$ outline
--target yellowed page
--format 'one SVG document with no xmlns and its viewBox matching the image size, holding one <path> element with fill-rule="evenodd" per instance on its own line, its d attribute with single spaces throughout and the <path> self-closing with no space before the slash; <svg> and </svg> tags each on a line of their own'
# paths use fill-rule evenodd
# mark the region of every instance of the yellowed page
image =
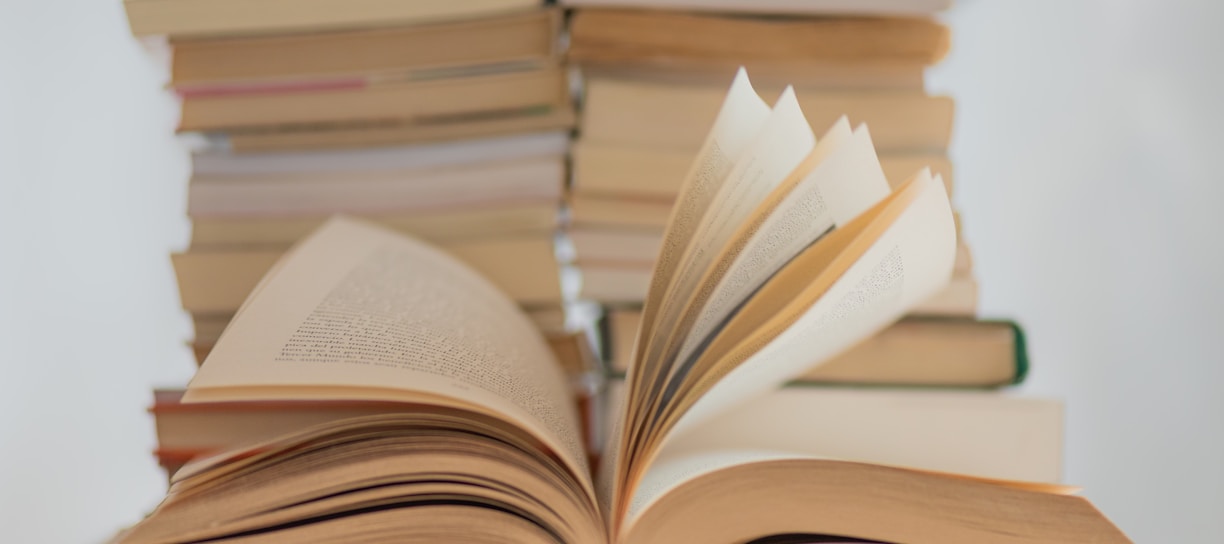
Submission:
<svg viewBox="0 0 1224 544">
<path fill-rule="evenodd" d="M 652 330 L 658 306 L 684 252 L 690 243 L 699 224 L 736 160 L 755 140 L 755 136 L 770 115 L 770 109 L 753 90 L 746 73 L 741 69 L 737 73 L 711 129 L 685 176 L 680 188 L 679 197 L 668 221 L 659 255 L 657 259 L 643 310 L 643 330 Z"/>
<path fill-rule="evenodd" d="M 765 394 L 674 437 L 660 453 L 659 461 L 678 455 L 739 448 L 778 450 L 860 462 L 956 473 L 985 478 L 1053 483 L 1061 480 L 1063 420 L 1062 404 L 1057 401 L 1019 397 L 977 390 L 859 389 L 801 386 L 788 386 Z"/>
<path fill-rule="evenodd" d="M 714 257 L 763 199 L 788 176 L 813 149 L 816 140 L 791 88 L 787 88 L 750 148 L 739 158 L 712 202 L 708 212 L 702 217 L 691 242 L 683 255 L 678 272 L 671 281 L 665 293 L 656 328 L 659 334 L 671 330 L 672 322 L 690 299 L 704 273 L 710 266 Z M 652 341 L 651 350 L 656 349 Z"/>
<path fill-rule="evenodd" d="M 701 218 L 705 213 L 737 157 L 747 149 L 770 114 L 770 108 L 754 91 L 746 73 L 742 69 L 737 72 L 711 128 L 680 186 L 679 197 L 668 221 L 643 308 L 641 331 L 651 331 L 654 327 L 654 317 L 666 289 L 681 257 L 689 244 Z M 622 470 L 620 453 L 627 447 L 621 436 L 625 414 L 631 407 L 627 401 L 624 409 L 620 409 L 614 427 L 617 431 L 609 442 L 609 451 L 605 454 L 599 479 L 604 504 L 608 506 L 619 492 L 613 484 L 621 479 L 614 476 Z M 630 367 L 627 379 L 633 391 L 641 388 L 634 383 L 644 374 L 635 364 Z M 633 361 L 638 361 L 640 350 L 645 349 L 644 341 L 638 340 Z"/>
<path fill-rule="evenodd" d="M 745 448 L 717 450 L 673 456 L 665 459 L 661 458 L 653 463 L 635 491 L 621 530 L 625 533 L 638 516 L 669 491 L 686 482 L 700 476 L 733 466 L 762 461 L 803 458 L 808 456 L 787 452 Z"/>
<path fill-rule="evenodd" d="M 286 256 L 243 305 L 189 386 L 183 402 L 232 400 L 341 398 L 430 401 L 479 409 L 527 430 L 560 456 L 585 485 L 589 485 L 576 415 L 563 372 L 540 334 L 512 301 L 476 272 L 441 251 L 410 238 L 348 219 L 334 218 Z"/>
<path fill-rule="evenodd" d="M 679 352 L 677 362 L 686 361 L 701 344 L 730 313 L 788 261 L 831 229 L 846 223 L 887 196 L 891 190 L 880 166 L 866 126 L 861 126 L 852 132 L 847 121 L 843 118 L 825 135 L 812 154 L 825 154 L 811 172 L 799 182 L 764 221 L 735 258 L 707 300 L 701 309 Z"/>
<path fill-rule="evenodd" d="M 769 463 L 775 461 L 801 461 L 838 463 L 847 461 L 807 453 L 764 449 L 738 448 L 686 453 L 662 458 L 650 468 L 634 496 L 624 520 L 619 529 L 621 535 L 629 534 L 633 524 L 658 501 L 680 486 L 697 478 L 737 466 Z M 947 477 L 980 482 L 1030 491 L 1062 495 L 1074 495 L 1082 490 L 1078 487 L 1051 483 L 985 478 L 941 471 L 909 468 L 915 471 Z"/>
<path fill-rule="evenodd" d="M 896 320 L 914 306 L 948 283 L 955 259 L 956 237 L 949 201 L 940 179 L 929 179 L 929 172 L 923 171 L 915 181 L 921 188 L 915 199 L 851 267 L 831 287 L 827 292 L 788 328 L 719 380 L 683 415 L 669 436 L 776 387 L 808 369 L 813 361 L 825 361 Z"/>
</svg>

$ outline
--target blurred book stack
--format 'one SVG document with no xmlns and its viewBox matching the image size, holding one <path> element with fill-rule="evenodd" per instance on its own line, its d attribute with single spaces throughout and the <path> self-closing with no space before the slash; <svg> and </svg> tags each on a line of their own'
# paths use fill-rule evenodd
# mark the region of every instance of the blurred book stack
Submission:
<svg viewBox="0 0 1224 544">
<path fill-rule="evenodd" d="M 564 16 L 539 0 L 421 1 L 410 2 L 229 0 L 128 0 L 125 4 L 133 33 L 169 46 L 171 90 L 181 98 L 180 133 L 194 145 L 188 209 L 193 226 L 189 249 L 172 257 L 184 309 L 194 318 L 193 352 L 201 363 L 236 312 L 277 258 L 336 212 L 361 217 L 434 242 L 485 274 L 528 312 L 575 374 L 591 368 L 585 337 L 568 332 L 562 301 L 561 273 L 554 252 L 567 173 L 567 153 L 575 116 L 559 48 Z M 201 448 L 191 428 L 162 435 L 162 463 L 171 468 L 192 454 L 226 445 Z M 163 414 L 175 391 L 162 391 L 154 408 L 160 432 Z"/>
<path fill-rule="evenodd" d="M 281 255 L 333 213 L 353 214 L 433 242 L 476 268 L 519 303 L 547 335 L 567 370 L 582 375 L 594 358 L 570 311 L 575 297 L 604 307 L 602 351 L 614 387 L 632 360 L 642 305 L 673 202 L 738 67 L 745 66 L 761 96 L 771 100 L 792 84 L 817 135 L 845 114 L 853 125 L 866 124 L 888 181 L 895 187 L 926 166 L 953 190 L 953 169 L 947 155 L 954 115 L 953 99 L 926 93 L 923 72 L 945 56 L 950 32 L 934 18 L 946 1 L 566 0 L 561 9 L 526 0 L 414 1 L 126 0 L 132 31 L 139 36 L 165 36 L 172 52 L 171 89 L 183 99 L 179 130 L 196 143 L 187 209 L 194 226 L 189 249 L 173 256 L 184 308 L 195 321 L 194 353 L 202 362 L 232 317 Z M 954 450 L 986 468 L 966 472 L 995 477 L 1053 481 L 1061 468 L 1061 407 L 1056 403 L 946 388 L 991 388 L 1020 382 L 1028 367 L 1024 335 L 1014 322 L 977 319 L 977 285 L 968 248 L 961 240 L 950 286 L 904 319 L 797 380 L 805 385 L 904 386 L 866 389 L 784 388 L 727 421 L 724 436 L 751 432 L 751 422 L 806 415 L 801 434 L 831 455 L 905 465 L 927 452 Z M 281 430 L 356 414 L 346 403 L 262 406 L 253 413 L 179 402 L 182 390 L 158 390 L 154 404 L 163 465 L 172 470 L 194 456 Z M 563 288 L 564 268 L 572 264 L 580 279 L 578 289 Z M 571 83 L 581 91 L 580 114 L 571 102 Z M 604 410 L 587 406 L 593 420 Z"/>
<path fill-rule="evenodd" d="M 924 70 L 942 59 L 949 47 L 949 30 L 933 17 L 947 2 L 793 2 L 570 0 L 563 2 L 572 8 L 568 60 L 581 71 L 584 91 L 578 137 L 572 149 L 571 236 L 582 279 L 581 297 L 609 306 L 608 333 L 613 370 L 624 371 L 623 345 L 635 326 L 671 206 L 728 81 L 740 65 L 747 68 L 759 93 L 768 100 L 778 96 L 786 85 L 794 86 L 813 129 L 822 130 L 844 113 L 854 125 L 866 123 L 888 179 L 895 186 L 926 165 L 953 190 L 953 168 L 947 155 L 954 115 L 953 98 L 928 94 L 924 84 Z M 953 280 L 945 290 L 915 310 L 914 315 L 846 357 L 861 363 L 825 365 L 812 378 L 843 382 L 990 385 L 1010 384 L 1022 377 L 1024 365 L 1013 356 L 1018 330 L 1012 323 L 975 321 L 978 290 L 968 246 L 961 240 Z M 877 369 L 861 362 L 896 360 L 921 345 L 941 353 L 930 360 L 981 361 L 980 350 L 993 350 L 998 366 L 971 376 L 950 375 L 930 365 L 907 365 L 923 376 L 873 376 Z"/>
</svg>

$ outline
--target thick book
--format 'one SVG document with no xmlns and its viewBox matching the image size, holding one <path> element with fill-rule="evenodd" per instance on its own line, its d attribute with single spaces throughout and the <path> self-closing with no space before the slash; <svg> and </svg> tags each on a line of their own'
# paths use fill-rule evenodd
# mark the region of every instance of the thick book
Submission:
<svg viewBox="0 0 1224 544">
<path fill-rule="evenodd" d="M 410 2 L 386 0 L 124 0 L 131 32 L 136 35 L 203 36 L 288 33 L 426 23 L 486 17 L 535 9 L 541 5 L 541 0 L 467 0 L 460 2 L 449 0 L 414 0 Z"/>
<path fill-rule="evenodd" d="M 576 114 L 568 101 L 560 105 L 529 112 L 513 112 L 501 115 L 480 116 L 475 118 L 448 118 L 411 122 L 405 121 L 340 123 L 314 126 L 268 127 L 244 130 L 206 131 L 198 134 L 208 149 L 240 153 L 327 150 L 393 146 L 420 143 L 457 141 L 466 139 L 574 129 Z"/>
<path fill-rule="evenodd" d="M 1014 321 L 952 318 L 909 317 L 901 320 L 828 361 L 813 361 L 813 367 L 796 378 L 797 382 L 824 385 L 857 385 L 923 387 L 998 387 L 1020 383 L 1025 378 L 1029 366 L 1027 345 L 1023 329 Z M 629 367 L 634 342 L 641 319 L 641 308 L 609 308 L 603 322 L 603 335 L 609 370 L 614 374 L 623 374 Z"/>
<path fill-rule="evenodd" d="M 548 233 L 519 236 L 507 236 L 457 241 L 442 246 L 445 251 L 483 274 L 513 299 L 525 306 L 556 305 L 562 301 L 560 272 L 554 256 L 553 234 Z M 262 248 L 193 250 L 171 255 L 184 309 L 194 314 L 210 315 L 234 313 L 285 253 L 286 247 Z"/>
<path fill-rule="evenodd" d="M 560 224 L 558 201 L 554 199 L 542 199 L 537 201 L 497 203 L 451 209 L 360 214 L 363 219 L 408 234 L 437 243 L 495 237 L 535 235 L 554 232 Z M 330 216 L 319 214 L 298 216 L 192 216 L 191 250 L 274 248 L 286 248 L 322 225 Z"/>
<path fill-rule="evenodd" d="M 951 5 L 952 0 L 560 0 L 560 4 L 581 10 L 590 7 L 610 7 L 728 13 L 779 15 L 809 14 L 814 15 L 861 15 L 875 16 L 886 15 L 929 16 L 946 9 Z"/>
<path fill-rule="evenodd" d="M 931 65 L 942 59 L 949 49 L 949 29 L 930 18 L 739 17 L 717 14 L 644 9 L 633 10 L 588 8 L 576 10 L 571 17 L 568 59 L 578 63 L 702 63 L 747 64 L 751 70 L 753 61 L 779 63 L 798 63 Z"/>
<path fill-rule="evenodd" d="M 584 139 L 574 143 L 572 151 L 573 192 L 586 196 L 618 197 L 674 201 L 679 191 L 679 184 L 688 166 L 691 152 L 626 143 L 612 144 Z M 953 184 L 953 166 L 944 152 L 899 152 L 881 154 L 880 162 L 890 183 L 900 185 L 913 172 L 924 167 L 941 176 L 951 195 Z"/>
<path fill-rule="evenodd" d="M 349 219 L 335 218 L 284 256 L 247 299 L 187 388 L 183 403 L 322 400 L 398 402 L 408 409 L 337 421 L 265 438 L 190 462 L 175 474 L 167 498 L 149 516 L 119 537 L 121 542 L 353 540 L 564 542 L 742 542 L 780 535 L 835 535 L 844 539 L 923 543 L 1128 541 L 1087 501 L 1059 485 L 1005 481 L 759 448 L 750 443 L 671 454 L 668 442 L 770 390 L 890 324 L 949 280 L 955 256 L 955 230 L 946 190 L 925 170 L 890 192 L 865 131 L 841 120 L 817 139 L 789 91 L 772 108 L 758 97 L 743 74 L 735 79 L 690 172 L 656 267 L 621 408 L 595 478 L 590 472 L 571 390 L 547 345 L 512 300 L 470 267 L 423 242 Z"/>
<path fill-rule="evenodd" d="M 339 212 L 361 214 L 443 213 L 471 207 L 504 207 L 560 200 L 566 175 L 565 156 L 569 135 L 559 132 L 544 133 L 383 148 L 305 152 L 272 152 L 241 154 L 206 152 L 195 154 L 187 209 L 192 218 L 281 218 Z"/>
<path fill-rule="evenodd" d="M 405 80 L 434 78 L 440 75 L 493 69 L 503 66 L 542 66 L 555 62 L 561 15 L 555 10 L 540 10 L 474 20 L 354 30 L 295 34 L 172 40 L 172 69 L 170 85 L 181 95 L 264 92 L 288 89 L 359 87 L 370 81 L 398 79 Z"/>
<path fill-rule="evenodd" d="M 298 89 L 257 93 L 186 95 L 182 100 L 179 131 L 225 131 L 365 123 L 397 123 L 429 124 L 458 119 L 477 120 L 519 115 L 528 116 L 539 112 L 568 107 L 569 91 L 565 72 L 559 66 L 515 71 L 467 74 L 457 77 L 438 77 L 416 81 L 364 81 L 357 85 L 332 88 Z"/>
<path fill-rule="evenodd" d="M 708 120 L 717 113 L 722 95 L 721 87 L 709 85 L 681 85 L 637 80 L 590 77 L 586 80 L 581 139 L 587 142 L 694 153 L 701 147 Z M 954 113 L 954 100 L 945 96 L 930 96 L 920 91 L 880 91 L 866 92 L 843 90 L 805 93 L 801 103 L 811 125 L 817 129 L 831 125 L 839 116 L 846 115 L 852 122 L 870 125 L 873 142 L 880 152 L 941 153 L 946 151 L 950 140 Z"/>
</svg>

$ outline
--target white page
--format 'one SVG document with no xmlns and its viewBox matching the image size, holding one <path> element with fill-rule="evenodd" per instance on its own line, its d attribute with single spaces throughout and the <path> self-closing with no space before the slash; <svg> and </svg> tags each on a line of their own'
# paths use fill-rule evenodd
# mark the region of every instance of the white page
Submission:
<svg viewBox="0 0 1224 544">
<path fill-rule="evenodd" d="M 751 144 L 753 138 L 770 114 L 770 108 L 754 91 L 745 71 L 741 68 L 735 75 L 712 126 L 680 185 L 680 198 L 671 211 L 646 292 L 640 336 L 648 334 L 653 328 L 653 319 L 664 291 L 679 259 L 688 245 L 697 226 L 737 156 Z M 607 499 L 613 494 L 612 473 L 617 470 L 621 437 L 618 432 L 609 442 L 609 451 L 605 452 L 600 481 Z M 639 372 L 631 365 L 628 379 L 632 381 Z M 626 415 L 620 411 L 618 417 L 618 422 Z"/>
<path fill-rule="evenodd" d="M 1063 409 L 1059 401 L 1011 396 L 994 391 L 872 388 L 861 389 L 818 386 L 788 386 L 762 395 L 674 437 L 660 454 L 658 462 L 677 455 L 740 448 L 763 449 L 816 455 L 831 458 L 961 474 L 985 478 L 1053 483 L 1061 479 L 1063 442 Z"/>
<path fill-rule="evenodd" d="M 681 259 L 677 274 L 672 278 L 659 312 L 656 329 L 661 333 L 670 332 L 685 305 L 690 299 L 704 273 L 735 231 L 768 194 L 811 152 L 817 141 L 800 109 L 792 88 L 787 87 L 752 144 L 738 159 L 710 205 L 709 210 L 701 219 L 692 240 Z M 656 361 L 663 346 L 651 341 L 647 360 Z"/>
<path fill-rule="evenodd" d="M 684 252 L 691 242 L 703 217 L 738 157 L 755 141 L 755 137 L 771 114 L 770 107 L 753 91 L 746 72 L 741 68 L 736 75 L 713 125 L 680 186 L 679 196 L 668 220 L 659 254 L 656 260 L 643 310 L 643 329 L 650 332 L 653 328 L 658 307 Z"/>
<path fill-rule="evenodd" d="M 426 402 L 479 410 L 523 428 L 556 452 L 585 484 L 586 465 L 576 413 L 565 376 L 538 330 L 508 297 L 473 270 L 439 250 L 415 240 L 351 220 L 333 219 L 280 261 L 241 308 L 187 388 L 183 402 L 239 400 L 306 399 L 348 399 Z"/>
<path fill-rule="evenodd" d="M 847 121 L 843 118 L 818 145 L 814 153 L 827 152 L 822 161 L 791 190 L 789 194 L 765 220 L 736 257 L 707 300 L 678 354 L 677 361 L 686 361 L 703 341 L 727 318 L 735 308 L 792 258 L 832 228 L 845 224 L 877 203 L 889 194 L 890 188 L 879 163 L 867 129 L 862 125 L 851 134 Z"/>
<path fill-rule="evenodd" d="M 809 369 L 814 361 L 825 361 L 898 319 L 912 307 L 946 285 L 950 278 L 955 258 L 956 236 L 950 205 L 940 179 L 931 180 L 925 170 L 915 183 L 922 183 L 922 190 L 881 237 L 797 321 L 716 383 L 682 416 L 670 436 L 779 385 Z"/>
</svg>

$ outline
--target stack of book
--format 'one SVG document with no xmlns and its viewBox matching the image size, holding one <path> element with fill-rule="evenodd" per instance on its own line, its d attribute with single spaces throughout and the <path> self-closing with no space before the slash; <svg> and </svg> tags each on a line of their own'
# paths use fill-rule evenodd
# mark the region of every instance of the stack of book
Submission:
<svg viewBox="0 0 1224 544">
<path fill-rule="evenodd" d="M 572 238 L 583 281 L 580 295 L 615 307 L 632 307 L 642 302 L 664 227 L 685 172 L 729 79 L 740 65 L 747 67 L 762 97 L 777 97 L 785 85 L 793 85 L 812 126 L 822 129 L 844 114 L 852 124 L 866 123 L 887 177 L 894 187 L 923 165 L 940 175 L 951 193 L 953 175 L 947 153 L 953 118 L 953 99 L 930 95 L 924 91 L 924 69 L 943 57 L 949 46 L 948 29 L 919 10 L 940 8 L 940 3 L 898 3 L 879 17 L 883 2 L 856 3 L 860 17 L 831 17 L 829 11 L 845 3 L 651 2 L 637 9 L 619 7 L 633 2 L 583 0 L 566 2 L 573 6 L 568 59 L 582 70 L 585 92 L 578 137 L 573 149 Z M 956 273 L 948 287 L 914 310 L 915 315 L 969 317 L 975 315 L 977 288 L 968 247 L 962 241 L 958 246 Z M 861 16 L 861 11 L 874 9 L 876 17 Z"/>
<path fill-rule="evenodd" d="M 126 4 L 134 33 L 168 35 L 172 53 L 171 87 L 182 99 L 180 131 L 204 136 L 194 157 L 187 210 L 194 224 L 190 250 L 173 256 L 183 304 L 196 321 L 195 351 L 202 359 L 249 292 L 282 252 L 334 213 L 357 215 L 440 244 L 487 275 L 552 330 L 560 326 L 561 286 L 553 250 L 565 177 L 568 139 L 574 116 L 557 48 L 561 14 L 534 1 L 508 0 L 471 3 L 416 2 L 353 6 L 340 2 L 244 6 L 239 13 L 223 2 L 132 0 Z"/>
<path fill-rule="evenodd" d="M 846 391 L 813 396 L 779 386 L 815 359 L 824 360 L 892 322 L 947 284 L 954 269 L 957 233 L 943 182 L 924 168 L 891 192 L 866 135 L 839 120 L 819 143 L 792 135 L 809 129 L 791 94 L 772 110 L 752 90 L 745 74 L 738 74 L 680 190 L 677 210 L 700 212 L 670 220 L 635 344 L 633 362 L 597 477 L 590 469 L 577 410 L 557 359 L 516 302 L 472 267 L 436 247 L 367 222 L 332 218 L 277 261 L 245 302 L 184 394 L 165 402 L 180 405 L 190 439 L 210 436 L 215 453 L 193 459 L 174 473 L 168 496 L 154 512 L 115 539 L 127 543 L 214 542 L 794 542 L 1127 542 L 1126 538 L 1073 489 L 1047 482 L 1057 476 L 1058 407 L 1014 398 L 1003 404 L 987 397 L 879 399 Z M 777 186 L 741 174 L 745 163 L 788 172 Z M 751 205 L 707 196 L 711 185 L 750 196 Z M 808 149 L 808 159 L 792 166 L 776 147 Z M 711 216 L 729 220 L 731 235 L 709 228 Z M 739 148 L 748 156 L 732 164 L 720 152 Z M 700 172 L 729 170 L 732 174 L 702 181 Z"/>
<path fill-rule="evenodd" d="M 495 0 L 476 2 L 301 3 L 132 0 L 125 3 L 134 34 L 167 38 L 171 61 L 169 86 L 181 99 L 180 131 L 195 143 L 187 209 L 193 224 L 190 248 L 172 256 L 183 306 L 195 321 L 194 352 L 202 363 L 245 298 L 286 250 L 335 213 L 354 215 L 434 242 L 487 276 L 527 311 L 562 353 L 574 354 L 585 339 L 568 332 L 562 302 L 562 281 L 554 253 L 567 170 L 567 150 L 575 116 L 559 48 L 562 14 L 536 0 Z M 162 462 L 170 467 L 200 450 L 175 440 L 173 430 L 162 438 Z M 591 367 L 583 358 L 562 357 L 576 373 Z M 157 395 L 155 413 L 163 413 L 174 390 Z"/>
<path fill-rule="evenodd" d="M 184 307 L 195 321 L 194 351 L 204 364 L 188 387 L 155 392 L 159 461 L 174 476 L 166 502 L 118 541 L 439 541 L 641 542 L 766 540 L 980 542 L 1005 534 L 1007 542 L 1127 541 L 1107 520 L 1057 481 L 1061 478 L 1062 412 L 1060 402 L 1004 396 L 985 389 L 1021 381 L 1027 368 L 1023 333 L 1013 322 L 976 320 L 976 283 L 950 202 L 952 100 L 923 92 L 923 71 L 948 49 L 948 30 L 928 17 L 942 2 L 897 2 L 680 0 L 646 3 L 585 1 L 567 16 L 536 1 L 126 0 L 134 34 L 168 36 L 173 54 L 172 89 L 182 97 L 181 131 L 199 135 L 187 205 L 193 224 L 191 247 L 173 258 Z M 607 306 L 603 348 L 613 380 L 604 406 L 576 403 L 572 379 L 595 359 L 583 334 L 573 334 L 559 259 L 573 259 L 582 278 L 578 296 Z M 580 69 L 583 96 L 578 139 L 561 45 L 568 21 L 568 60 Z"/>
</svg>

